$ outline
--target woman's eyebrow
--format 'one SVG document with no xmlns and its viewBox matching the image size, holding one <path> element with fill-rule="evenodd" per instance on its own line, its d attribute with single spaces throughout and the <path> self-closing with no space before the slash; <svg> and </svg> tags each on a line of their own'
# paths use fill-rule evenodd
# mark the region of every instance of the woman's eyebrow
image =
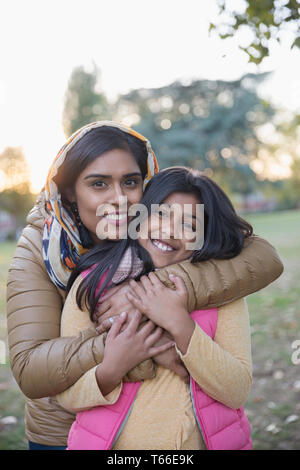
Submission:
<svg viewBox="0 0 300 470">
<path fill-rule="evenodd" d="M 124 175 L 124 177 L 140 176 L 142 176 L 141 173 L 142 172 L 132 172 L 134 173 L 129 173 Z"/>
<path fill-rule="evenodd" d="M 85 177 L 84 176 L 84 180 L 91 178 L 101 178 L 105 179 L 112 178 L 112 175 L 106 175 L 100 174 L 96 173 L 98 174 L 90 174 Z M 124 177 L 141 176 L 141 173 L 139 172 L 132 172 L 134 173 L 129 173 L 121 176 Z"/>
</svg>

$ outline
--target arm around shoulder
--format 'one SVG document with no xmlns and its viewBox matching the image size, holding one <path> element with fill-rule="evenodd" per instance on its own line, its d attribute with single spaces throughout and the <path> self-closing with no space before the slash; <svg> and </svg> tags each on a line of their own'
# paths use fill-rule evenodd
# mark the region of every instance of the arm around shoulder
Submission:
<svg viewBox="0 0 300 470">
<path fill-rule="evenodd" d="M 7 285 L 7 318 L 10 361 L 13 374 L 23 393 L 28 397 L 33 399 L 56 395 L 69 387 L 87 371 L 101 361 L 102 357 L 97 345 L 98 335 L 94 328 L 90 328 L 71 338 L 60 338 L 60 321 L 63 302 L 63 298 L 49 277 L 44 265 L 42 254 L 41 232 L 36 226 L 28 225 L 23 231 L 16 248 L 15 254 L 9 269 Z"/>
<path fill-rule="evenodd" d="M 193 264 L 188 260 L 158 270 L 156 273 L 160 280 L 169 287 L 173 286 L 169 278 L 170 273 L 180 276 L 183 280 L 188 291 L 188 309 L 190 312 L 196 309 L 217 307 L 223 305 L 251 294 L 267 286 L 281 275 L 283 271 L 283 265 L 275 248 L 267 241 L 260 237 L 254 235 L 245 240 L 244 247 L 239 255 L 228 260 L 214 259 Z"/>
</svg>

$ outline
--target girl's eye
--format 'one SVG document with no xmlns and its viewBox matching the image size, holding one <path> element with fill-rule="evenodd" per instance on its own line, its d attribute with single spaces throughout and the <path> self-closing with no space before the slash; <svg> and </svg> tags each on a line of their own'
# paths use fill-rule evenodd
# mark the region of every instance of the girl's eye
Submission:
<svg viewBox="0 0 300 470">
<path fill-rule="evenodd" d="M 188 223 L 183 223 L 183 226 L 187 229 L 194 232 L 196 231 L 196 229 L 192 224 Z"/>
<path fill-rule="evenodd" d="M 160 217 L 165 217 L 169 215 L 170 214 L 168 214 L 165 212 L 161 210 L 158 210 L 157 213 Z"/>
</svg>

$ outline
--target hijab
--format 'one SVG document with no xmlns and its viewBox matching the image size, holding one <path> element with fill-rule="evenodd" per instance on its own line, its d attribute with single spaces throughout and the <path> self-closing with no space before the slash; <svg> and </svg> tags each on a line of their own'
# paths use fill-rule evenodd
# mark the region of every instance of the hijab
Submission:
<svg viewBox="0 0 300 470">
<path fill-rule="evenodd" d="M 149 141 L 143 136 L 126 125 L 110 121 L 97 121 L 85 126 L 73 133 L 57 154 L 49 170 L 42 196 L 45 201 L 45 208 L 48 215 L 44 221 L 42 241 L 43 256 L 47 271 L 53 283 L 62 290 L 66 290 L 67 283 L 72 270 L 76 265 L 81 255 L 89 250 L 84 247 L 80 237 L 79 232 L 74 215 L 62 203 L 61 195 L 55 182 L 53 179 L 66 158 L 68 151 L 85 135 L 93 129 L 103 126 L 116 127 L 124 132 L 128 133 L 145 142 L 147 153 L 147 172 L 144 182 L 144 189 L 149 181 L 159 170 L 157 160 Z"/>
</svg>

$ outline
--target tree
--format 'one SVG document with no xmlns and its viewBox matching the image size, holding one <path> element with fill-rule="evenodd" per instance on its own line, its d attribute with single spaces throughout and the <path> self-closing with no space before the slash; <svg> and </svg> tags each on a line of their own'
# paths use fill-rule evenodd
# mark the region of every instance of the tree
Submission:
<svg viewBox="0 0 300 470">
<path fill-rule="evenodd" d="M 85 71 L 83 67 L 79 66 L 73 70 L 68 84 L 68 88 L 65 95 L 65 101 L 63 113 L 63 128 L 66 136 L 68 137 L 79 128 L 93 121 L 100 120 L 110 119 L 110 111 L 108 102 L 104 94 L 96 91 L 96 89 L 99 83 L 100 74 L 99 69 L 95 66 L 92 72 Z"/>
<path fill-rule="evenodd" d="M 0 167 L 1 181 L 2 179 L 0 190 L 0 209 L 4 210 L 15 216 L 19 224 L 23 224 L 27 214 L 32 207 L 36 198 L 36 196 L 31 193 L 30 188 L 31 184 L 30 179 L 30 172 L 22 148 L 18 147 L 7 147 L 0 155 Z"/>
<path fill-rule="evenodd" d="M 207 172 L 220 182 L 226 180 L 230 184 L 231 190 L 246 194 L 254 189 L 256 182 L 256 175 L 249 165 L 251 159 L 256 157 L 258 150 L 262 144 L 255 129 L 273 117 L 274 110 L 270 105 L 259 98 L 256 92 L 257 84 L 265 78 L 268 74 L 249 74 L 233 82 L 201 80 L 194 81 L 188 85 L 177 82 L 161 88 L 135 90 L 124 96 L 120 97 L 117 107 L 118 119 L 135 120 L 135 128 L 149 138 L 155 151 L 158 155 L 161 168 L 174 165 L 188 165 Z"/>
<path fill-rule="evenodd" d="M 0 155 L 0 170 L 2 178 L 1 185 L 2 189 L 11 188 L 17 189 L 21 192 L 28 192 L 30 185 L 30 173 L 22 147 L 7 147 Z"/>
<path fill-rule="evenodd" d="M 280 42 L 280 35 L 283 31 L 288 30 L 294 32 L 294 40 L 291 47 L 300 47 L 300 0 L 243 0 L 245 6 L 242 13 L 232 9 L 228 0 L 218 0 L 220 19 L 219 23 L 211 23 L 209 31 L 213 30 L 223 39 L 234 36 L 239 30 L 246 27 L 252 31 L 254 39 L 247 47 L 239 47 L 249 56 L 249 61 L 258 64 L 269 54 L 270 41 L 274 39 Z"/>
</svg>

